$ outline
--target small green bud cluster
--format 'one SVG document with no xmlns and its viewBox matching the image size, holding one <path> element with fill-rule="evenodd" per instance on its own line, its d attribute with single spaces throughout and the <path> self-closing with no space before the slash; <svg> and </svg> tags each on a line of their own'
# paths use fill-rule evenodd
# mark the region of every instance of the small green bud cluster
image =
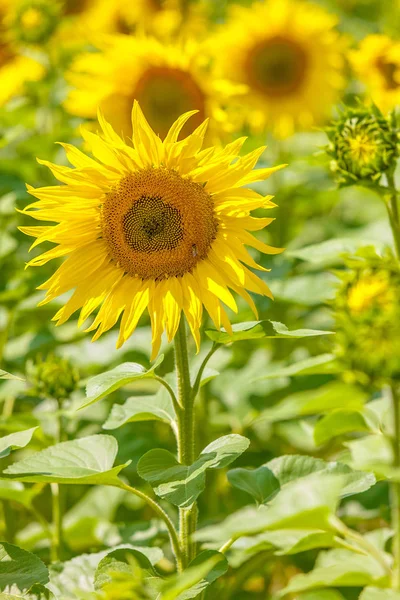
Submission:
<svg viewBox="0 0 400 600">
<path fill-rule="evenodd" d="M 27 378 L 31 385 L 31 392 L 36 395 L 41 397 L 52 398 L 59 400 L 64 400 L 70 396 L 72 392 L 76 390 L 80 379 L 79 371 L 66 359 L 53 355 L 49 355 L 44 359 L 40 356 L 34 361 L 27 362 Z"/>
<path fill-rule="evenodd" d="M 326 131 L 330 142 L 326 149 L 327 154 L 332 158 L 331 169 L 339 186 L 346 186 L 358 183 L 368 184 L 377 183 L 383 174 L 395 167 L 396 160 L 399 155 L 399 130 L 396 124 L 395 114 L 391 113 L 387 118 L 382 114 L 376 106 L 365 107 L 361 105 L 355 108 L 346 108 L 341 115 Z"/>
<path fill-rule="evenodd" d="M 15 5 L 11 26 L 15 39 L 21 43 L 39 45 L 47 42 L 57 28 L 61 12 L 61 5 L 58 1 L 44 0 L 21 0 Z"/>
</svg>

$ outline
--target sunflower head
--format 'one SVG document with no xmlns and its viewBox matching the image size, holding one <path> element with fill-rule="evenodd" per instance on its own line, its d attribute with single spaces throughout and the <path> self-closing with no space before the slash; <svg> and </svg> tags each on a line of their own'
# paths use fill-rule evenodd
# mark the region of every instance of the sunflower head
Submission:
<svg viewBox="0 0 400 600">
<path fill-rule="evenodd" d="M 400 270 L 392 254 L 381 257 L 375 254 L 374 250 L 366 248 L 360 251 L 356 257 L 347 261 L 348 269 L 340 274 L 341 281 L 334 303 L 334 315 L 337 327 L 337 340 L 336 354 L 348 374 L 365 382 L 374 382 L 381 383 L 386 380 L 400 377 L 400 312 L 398 304 L 400 289 Z"/>
<path fill-rule="evenodd" d="M 165 137 L 174 121 L 182 114 L 189 111 L 196 111 L 191 120 L 185 124 L 181 135 L 189 134 L 207 118 L 211 118 L 211 137 L 218 138 L 235 124 L 233 118 L 228 118 L 228 109 L 237 104 L 239 95 L 244 93 L 244 88 L 217 77 L 209 64 L 209 58 L 204 51 L 203 45 L 194 41 L 165 44 L 152 37 L 134 37 L 123 35 L 109 36 L 105 42 L 99 46 L 99 52 L 80 55 L 74 63 L 68 78 L 74 89 L 70 93 L 65 105 L 70 113 L 83 117 L 96 118 L 98 105 L 117 133 L 128 137 L 132 136 L 131 110 L 133 101 L 137 100 L 143 109 L 150 124 L 156 134 Z"/>
<path fill-rule="evenodd" d="M 336 19 L 320 7 L 300 0 L 263 0 L 246 7 L 233 6 L 226 24 L 221 25 L 219 31 L 210 43 L 220 75 L 238 83 L 246 85 L 248 90 L 246 102 L 249 108 L 245 117 L 252 130 L 264 129 L 267 123 L 277 136 L 284 137 L 290 135 L 297 129 L 308 129 L 315 123 L 325 120 L 343 85 L 343 42 L 336 30 Z"/>
<path fill-rule="evenodd" d="M 61 12 L 61 3 L 48 0 L 20 0 L 15 6 L 13 11 L 11 27 L 14 37 L 18 42 L 28 44 L 42 44 L 49 40 L 56 29 L 58 24 Z"/>
<path fill-rule="evenodd" d="M 346 108 L 337 120 L 326 130 L 330 143 L 326 149 L 328 154 L 332 158 L 331 169 L 334 174 L 339 185 L 351 185 L 361 181 L 378 181 L 385 172 L 394 168 L 399 152 L 399 131 L 393 114 L 385 118 L 376 106 L 366 107 L 360 105 L 356 108 Z"/>
<path fill-rule="evenodd" d="M 365 37 L 357 49 L 349 53 L 350 61 L 355 73 L 364 84 L 367 92 L 377 106 L 384 112 L 386 112 L 396 107 L 400 101 L 400 42 L 385 35 L 376 34 Z"/>
<path fill-rule="evenodd" d="M 163 141 L 153 132 L 136 102 L 132 114 L 133 147 L 125 143 L 99 113 L 102 134 L 97 135 L 83 129 L 84 139 L 92 150 L 93 158 L 86 156 L 73 146 L 63 145 L 74 168 L 62 167 L 46 163 L 63 185 L 37 189 L 29 187 L 27 191 L 40 200 L 26 207 L 23 212 L 40 221 L 51 221 L 57 224 L 20 228 L 23 232 L 36 238 L 33 247 L 45 241 L 54 242 L 56 247 L 30 260 L 30 265 L 39 266 L 56 257 L 68 257 L 51 278 L 39 288 L 47 290 L 45 303 L 69 290 L 75 291 L 55 317 L 59 324 L 65 322 L 76 310 L 81 309 L 79 324 L 99 309 L 89 328 L 96 339 L 121 319 L 118 346 L 122 345 L 134 331 L 142 314 L 148 309 L 153 333 L 153 357 L 157 354 L 164 329 L 169 341 L 174 337 L 183 312 L 198 346 L 203 309 L 207 311 L 217 328 L 232 329 L 224 307 L 238 311 L 232 291 L 236 292 L 257 312 L 249 292 L 271 296 L 265 281 L 254 274 L 252 269 L 261 269 L 245 246 L 270 254 L 279 252 L 252 234 L 272 222 L 271 218 L 253 218 L 249 212 L 254 209 L 273 207 L 271 199 L 243 186 L 265 179 L 280 167 L 253 169 L 264 148 L 239 156 L 245 137 L 222 148 L 202 148 L 208 122 L 201 123 L 190 135 L 179 140 L 181 131 L 194 112 L 185 113 L 173 124 Z"/>
<path fill-rule="evenodd" d="M 31 393 L 40 397 L 53 398 L 61 401 L 68 398 L 72 392 L 77 389 L 80 378 L 79 371 L 68 360 L 52 354 L 45 358 L 38 356 L 35 361 L 32 361 L 27 364 L 27 372 L 28 380 L 31 386 Z"/>
</svg>

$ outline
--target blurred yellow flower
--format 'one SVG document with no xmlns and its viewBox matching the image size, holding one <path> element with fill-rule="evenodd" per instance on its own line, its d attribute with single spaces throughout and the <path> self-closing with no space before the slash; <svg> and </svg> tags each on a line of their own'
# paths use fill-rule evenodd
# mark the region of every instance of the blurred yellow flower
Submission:
<svg viewBox="0 0 400 600">
<path fill-rule="evenodd" d="M 390 286 L 389 276 L 385 271 L 381 273 L 369 274 L 365 275 L 356 281 L 353 286 L 349 288 L 348 295 L 348 305 L 350 312 L 358 314 L 375 306 L 380 308 L 392 305 L 395 300 L 394 291 Z"/>
<path fill-rule="evenodd" d="M 344 85 L 344 78 L 342 73 L 344 44 L 335 28 L 337 18 L 316 5 L 294 0 L 267 0 L 254 3 L 250 8 L 234 7 L 227 24 L 222 25 L 212 44 L 220 75 L 249 86 L 247 120 L 253 131 L 262 130 L 266 124 L 274 129 L 275 134 L 281 137 L 289 136 L 297 129 L 308 129 L 314 124 L 324 120 Z"/>
<path fill-rule="evenodd" d="M 400 41 L 396 41 L 384 35 L 370 35 L 361 42 L 358 49 L 350 53 L 350 60 L 356 74 L 366 86 L 367 92 L 370 96 L 375 104 L 384 112 L 388 111 L 400 104 Z"/>
<path fill-rule="evenodd" d="M 183 133 L 187 134 L 208 117 L 212 118 L 211 134 L 235 130 L 235 120 L 225 111 L 225 106 L 233 102 L 236 95 L 244 92 L 244 88 L 216 77 L 208 68 L 207 58 L 201 46 L 194 40 L 175 44 L 165 44 L 151 37 L 132 37 L 124 35 L 114 35 L 103 41 L 100 53 L 86 53 L 77 57 L 68 79 L 76 89 L 71 91 L 65 105 L 70 113 L 82 117 L 95 118 L 98 105 L 119 135 L 132 135 L 131 108 L 134 99 L 138 100 L 157 135 L 165 136 L 173 122 L 183 113 L 190 110 L 198 111 L 191 123 L 186 125 Z"/>
<path fill-rule="evenodd" d="M 202 148 L 207 122 L 202 123 L 188 138 L 178 141 L 179 134 L 193 112 L 186 113 L 175 122 L 163 141 L 152 131 L 136 101 L 132 111 L 133 147 L 126 144 L 98 113 L 103 133 L 99 135 L 83 130 L 83 135 L 94 156 L 90 158 L 71 145 L 63 144 L 69 160 L 76 168 L 62 167 L 42 161 L 64 185 L 35 189 L 29 185 L 28 192 L 40 200 L 26 207 L 23 212 L 40 221 L 55 221 L 55 226 L 22 227 L 21 231 L 36 238 L 32 247 L 46 241 L 56 243 L 56 247 L 32 259 L 28 265 L 39 266 L 54 258 L 70 255 L 49 280 L 38 288 L 47 290 L 46 303 L 70 290 L 75 290 L 70 298 L 53 318 L 63 324 L 76 310 L 81 309 L 79 325 L 99 307 L 97 315 L 88 330 L 96 330 L 93 340 L 112 327 L 122 313 L 118 348 L 132 335 L 143 312 L 148 309 L 152 326 L 153 358 L 157 355 L 164 329 L 170 341 L 175 336 L 183 310 L 198 347 L 203 305 L 217 327 L 232 331 L 223 303 L 236 313 L 237 306 L 230 289 L 243 297 L 256 313 L 254 303 L 247 291 L 271 297 L 269 287 L 247 267 L 265 270 L 256 263 L 246 249 L 246 245 L 268 254 L 281 252 L 257 239 L 250 233 L 265 228 L 274 219 L 251 217 L 250 210 L 274 206 L 271 199 L 243 186 L 266 179 L 280 167 L 252 170 L 265 148 L 260 148 L 241 158 L 237 156 L 246 138 L 241 138 L 222 149 Z"/>
<path fill-rule="evenodd" d="M 0 0 L 0 107 L 10 100 L 23 92 L 25 83 L 31 81 L 38 81 L 43 77 L 45 70 L 42 64 L 31 58 L 22 54 L 17 46 L 12 40 L 9 29 L 9 17 L 12 6 L 11 0 Z"/>
</svg>

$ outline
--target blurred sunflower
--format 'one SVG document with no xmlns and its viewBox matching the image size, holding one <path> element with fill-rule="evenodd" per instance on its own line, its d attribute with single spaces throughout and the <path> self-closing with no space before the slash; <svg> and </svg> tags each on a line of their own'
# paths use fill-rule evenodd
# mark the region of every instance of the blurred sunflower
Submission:
<svg viewBox="0 0 400 600">
<path fill-rule="evenodd" d="M 81 309 L 79 325 L 100 307 L 88 331 L 96 330 L 93 340 L 114 326 L 122 312 L 118 348 L 130 337 L 144 311 L 148 310 L 152 326 L 153 358 L 158 354 L 164 328 L 170 341 L 175 336 L 183 310 L 198 347 L 203 305 L 217 327 L 231 331 L 231 325 L 222 303 L 237 312 L 236 302 L 230 290 L 237 292 L 257 312 L 249 291 L 271 297 L 270 289 L 248 267 L 265 270 L 256 263 L 246 249 L 245 244 L 270 255 L 281 251 L 260 241 L 250 233 L 265 228 L 273 219 L 251 217 L 250 210 L 274 206 L 270 199 L 242 186 L 266 179 L 280 167 L 252 170 L 265 148 L 260 148 L 241 158 L 237 156 L 246 138 L 240 139 L 219 150 L 212 147 L 201 150 L 207 126 L 205 121 L 187 138 L 177 142 L 181 130 L 194 112 L 187 113 L 174 122 L 163 142 L 152 130 L 135 101 L 132 114 L 134 147 L 128 146 L 114 131 L 99 112 L 102 136 L 83 130 L 83 135 L 95 158 L 90 158 L 71 145 L 64 144 L 68 159 L 75 168 L 61 167 L 41 160 L 64 185 L 35 189 L 29 186 L 27 191 L 40 200 L 26 207 L 23 212 L 40 221 L 55 221 L 55 226 L 22 227 L 21 231 L 36 238 L 33 247 L 45 241 L 56 243 L 56 247 L 31 260 L 28 265 L 39 266 L 54 258 L 70 255 L 49 280 L 38 288 L 48 290 L 43 304 L 74 288 L 72 296 L 53 318 L 63 324 L 76 310 Z"/>
<path fill-rule="evenodd" d="M 13 39 L 21 43 L 31 45 L 40 45 L 48 41 L 56 29 L 61 15 L 61 3 L 48 0 L 20 0 L 13 3 L 12 9 L 9 12 L 8 17 L 9 29 Z"/>
<path fill-rule="evenodd" d="M 366 86 L 367 90 L 375 104 L 384 112 L 390 110 L 400 103 L 400 41 L 395 41 L 384 35 L 369 35 L 360 44 L 358 49 L 350 54 L 350 59 L 355 72 L 360 79 Z"/>
<path fill-rule="evenodd" d="M 66 109 L 72 114 L 83 117 L 95 118 L 98 105 L 117 133 L 132 136 L 131 111 L 133 100 L 138 100 L 155 132 L 162 137 L 166 135 L 173 122 L 182 114 L 190 110 L 198 111 L 191 123 L 186 125 L 183 134 L 189 133 L 207 117 L 212 117 L 212 134 L 235 130 L 236 123 L 232 113 L 228 116 L 225 105 L 233 102 L 236 95 L 244 92 L 244 88 L 215 77 L 207 68 L 207 59 L 201 47 L 195 41 L 166 45 L 151 37 L 131 37 L 124 35 L 108 36 L 101 46 L 102 53 L 86 53 L 76 59 L 68 80 L 77 88 L 71 91 L 66 102 Z"/>
<path fill-rule="evenodd" d="M 9 28 L 9 17 L 12 6 L 11 0 L 0 0 L 0 107 L 13 97 L 22 93 L 26 82 L 40 80 L 44 74 L 45 70 L 41 64 L 28 56 L 21 54 L 19 47 L 12 39 Z"/>
<path fill-rule="evenodd" d="M 212 42 L 213 51 L 222 76 L 249 86 L 247 120 L 253 131 L 262 130 L 267 123 L 273 128 L 277 136 L 284 137 L 291 135 L 295 129 L 307 129 L 316 122 L 320 122 L 326 117 L 344 85 L 343 70 L 343 41 L 335 30 L 336 18 L 318 6 L 293 0 L 267 0 L 255 3 L 249 8 L 233 7 L 228 23 L 221 26 L 220 31 Z"/>
</svg>

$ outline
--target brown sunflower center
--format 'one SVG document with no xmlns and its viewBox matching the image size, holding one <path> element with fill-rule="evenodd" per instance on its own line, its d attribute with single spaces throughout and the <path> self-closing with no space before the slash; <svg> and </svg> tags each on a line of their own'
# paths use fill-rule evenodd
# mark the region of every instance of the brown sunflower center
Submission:
<svg viewBox="0 0 400 600">
<path fill-rule="evenodd" d="M 251 86 L 256 88 L 265 94 L 276 96 L 281 96 L 295 92 L 302 84 L 306 73 L 308 61 L 307 56 L 304 49 L 294 41 L 277 36 L 266 41 L 261 42 L 253 47 L 246 60 L 245 67 L 249 82 Z"/>
<path fill-rule="evenodd" d="M 140 104 L 154 131 L 163 138 L 167 133 L 170 127 L 181 114 L 191 110 L 200 111 L 194 116 L 183 130 L 182 135 L 187 135 L 203 122 L 205 117 L 205 97 L 199 86 L 189 73 L 180 69 L 169 67 L 151 67 L 144 72 L 136 84 L 133 96 Z"/>
<path fill-rule="evenodd" d="M 0 68 L 7 64 L 13 57 L 14 56 L 11 50 L 7 44 L 0 41 Z"/>
<path fill-rule="evenodd" d="M 217 223 L 214 214 L 212 197 L 206 193 L 201 185 L 184 178 L 174 171 L 160 168 L 142 170 L 129 175 L 120 181 L 118 185 L 108 193 L 102 211 L 102 231 L 112 256 L 127 273 L 145 279 L 158 279 L 173 276 L 181 276 L 192 270 L 198 261 L 206 257 L 217 232 Z"/>
<path fill-rule="evenodd" d="M 387 61 L 382 57 L 377 60 L 376 65 L 379 71 L 383 77 L 385 82 L 386 88 L 392 90 L 398 88 L 400 85 L 396 78 L 396 74 L 399 67 L 395 64 Z"/>
<path fill-rule="evenodd" d="M 85 11 L 90 5 L 90 0 L 66 0 L 64 4 L 64 14 L 69 16 L 70 15 L 76 15 L 81 13 Z"/>
</svg>

